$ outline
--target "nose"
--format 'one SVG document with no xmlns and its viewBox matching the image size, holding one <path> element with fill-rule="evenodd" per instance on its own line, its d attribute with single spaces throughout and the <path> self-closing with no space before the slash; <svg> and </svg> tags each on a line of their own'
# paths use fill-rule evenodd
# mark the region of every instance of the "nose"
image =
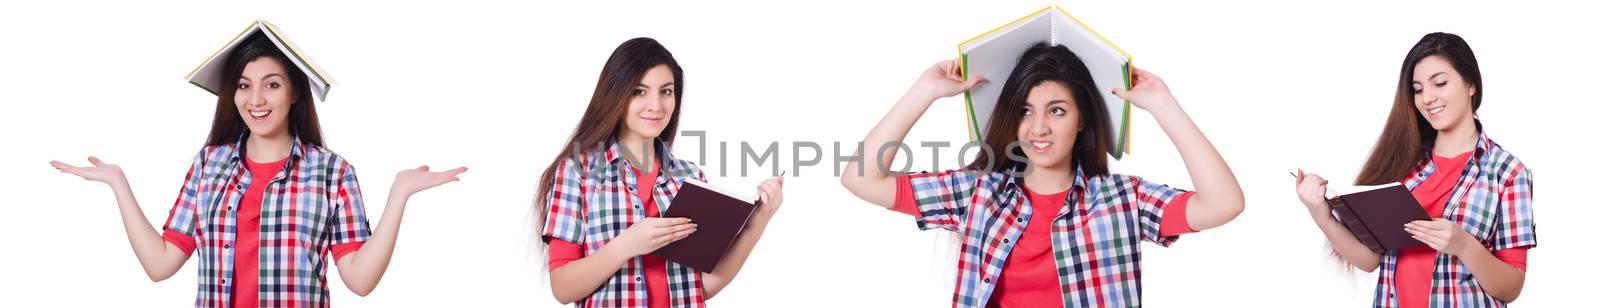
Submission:
<svg viewBox="0 0 1600 308">
<path fill-rule="evenodd" d="M 1033 121 L 1029 121 L 1028 128 L 1031 135 L 1035 137 L 1040 137 L 1048 135 L 1052 132 L 1051 131 L 1048 125 L 1046 125 L 1045 121 L 1041 119 L 1033 119 Z"/>
<path fill-rule="evenodd" d="M 1423 90 L 1421 94 L 1422 98 L 1422 102 L 1427 105 L 1430 105 L 1437 102 L 1437 96 L 1427 90 Z"/>
<path fill-rule="evenodd" d="M 257 107 L 265 106 L 266 104 L 265 100 L 262 96 L 262 91 L 259 91 L 254 88 L 246 89 L 247 93 L 246 97 L 247 101 L 245 103 L 246 106 Z"/>
<path fill-rule="evenodd" d="M 668 104 L 672 104 L 673 102 L 672 98 L 656 93 L 658 94 L 654 95 L 651 104 L 648 104 L 646 110 L 651 112 L 655 112 L 663 110 Z"/>
</svg>

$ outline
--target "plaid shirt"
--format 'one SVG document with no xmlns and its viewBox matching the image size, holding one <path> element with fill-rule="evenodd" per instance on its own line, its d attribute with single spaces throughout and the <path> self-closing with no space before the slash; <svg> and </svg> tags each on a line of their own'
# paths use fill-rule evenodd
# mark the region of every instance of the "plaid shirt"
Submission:
<svg viewBox="0 0 1600 308">
<path fill-rule="evenodd" d="M 295 139 L 285 167 L 267 186 L 262 200 L 259 235 L 259 306 L 264 307 L 329 307 L 329 297 L 326 279 L 328 264 L 325 257 L 333 245 L 366 241 L 370 232 L 354 170 L 344 159 L 322 147 L 304 145 Z M 236 227 L 238 205 L 252 178 L 242 159 L 243 138 L 236 144 L 204 147 L 194 158 L 184 184 L 164 226 L 167 231 L 193 237 L 196 241 L 199 267 L 197 307 L 232 307 L 231 298 Z"/>
<path fill-rule="evenodd" d="M 544 197 L 548 205 L 542 237 L 559 239 L 584 246 L 584 255 L 592 255 L 610 240 L 635 223 L 646 218 L 646 214 L 635 190 L 637 179 L 632 166 L 624 156 L 625 151 L 613 140 L 603 152 L 597 148 L 566 160 L 558 167 L 550 193 Z M 641 257 L 635 257 L 625 264 L 589 296 L 575 303 L 576 307 L 645 307 L 648 302 L 644 276 L 644 265 Z M 656 141 L 657 159 L 662 165 L 653 188 L 654 198 L 660 212 L 666 211 L 682 183 L 688 178 L 705 181 L 704 173 L 690 161 L 674 159 L 665 143 Z M 668 261 L 666 268 L 671 307 L 704 307 L 704 297 L 699 273 L 688 267 Z"/>
<path fill-rule="evenodd" d="M 1532 185 L 1530 171 L 1520 161 L 1484 135 L 1480 134 L 1476 147 L 1447 202 L 1442 217 L 1458 224 L 1490 251 L 1522 247 L 1536 246 L 1532 207 Z M 1441 253 L 1436 256 L 1429 294 L 1430 307 L 1504 307 L 1505 303 L 1493 298 L 1483 289 L 1464 263 L 1456 257 Z M 1374 307 L 1397 307 L 1395 276 L 1398 254 L 1391 252 L 1381 256 L 1378 284 L 1374 300 Z M 1436 167 L 1430 156 L 1411 173 L 1403 183 L 1409 190 L 1433 175 Z"/>
<path fill-rule="evenodd" d="M 1186 191 L 1144 181 L 1135 176 L 1109 175 L 1085 179 L 1082 170 L 1078 169 L 1065 205 L 1061 210 L 1052 221 L 1051 239 L 1065 307 L 1135 307 L 1140 305 L 1140 240 L 1149 241 L 1165 246 L 1175 241 L 1177 236 L 1159 237 L 1159 229 L 1164 207 Z M 1033 213 L 1031 206 L 1016 178 L 1003 172 L 986 173 L 970 170 L 951 170 L 939 173 L 921 173 L 908 175 L 920 216 L 918 226 L 924 230 L 936 228 L 957 232 L 963 235 L 953 307 L 986 307 L 1004 263 Z"/>
</svg>

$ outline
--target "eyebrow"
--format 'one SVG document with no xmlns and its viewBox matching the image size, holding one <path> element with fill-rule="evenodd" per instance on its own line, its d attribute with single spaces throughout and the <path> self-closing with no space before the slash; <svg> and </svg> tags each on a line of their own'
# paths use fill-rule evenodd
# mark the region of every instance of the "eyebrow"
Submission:
<svg viewBox="0 0 1600 308">
<path fill-rule="evenodd" d="M 276 73 L 272 73 L 267 75 L 262 78 L 263 80 L 276 76 L 282 78 L 287 78 L 280 74 Z M 253 81 L 253 79 L 251 79 L 243 75 L 242 75 L 238 78 L 243 79 L 249 81 Z"/>
<path fill-rule="evenodd" d="M 676 84 L 673 82 L 669 82 L 664 84 L 656 88 L 665 88 L 670 86 L 674 86 Z M 651 87 L 645 84 L 641 83 L 637 84 L 636 83 L 636 87 L 640 87 L 651 88 Z"/>
<path fill-rule="evenodd" d="M 1070 104 L 1070 102 L 1066 100 L 1062 99 L 1056 99 L 1058 100 L 1053 100 L 1045 102 L 1041 108 L 1049 107 L 1060 104 Z M 1023 108 L 1033 108 L 1033 104 L 1024 104 Z"/>
<path fill-rule="evenodd" d="M 1424 79 L 1432 79 L 1441 75 L 1445 74 L 1445 72 L 1437 72 Z M 1420 83 L 1423 81 L 1419 80 L 1413 80 L 1413 83 Z"/>
</svg>

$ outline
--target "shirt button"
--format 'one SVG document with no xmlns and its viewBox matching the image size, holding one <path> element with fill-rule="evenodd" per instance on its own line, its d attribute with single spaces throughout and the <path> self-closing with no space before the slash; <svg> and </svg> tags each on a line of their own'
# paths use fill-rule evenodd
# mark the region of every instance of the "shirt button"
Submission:
<svg viewBox="0 0 1600 308">
<path fill-rule="evenodd" d="M 635 282 L 639 282 L 643 280 L 641 279 L 643 278 L 636 276 L 634 280 Z"/>
<path fill-rule="evenodd" d="M 221 281 L 221 284 L 225 284 L 228 282 L 226 281 L 228 280 L 224 279 L 219 280 Z"/>
<path fill-rule="evenodd" d="M 642 207 L 640 205 L 636 205 L 635 204 L 634 208 L 638 209 Z"/>
<path fill-rule="evenodd" d="M 990 283 L 991 281 L 991 279 L 989 278 L 984 278 L 983 281 L 985 283 Z"/>
<path fill-rule="evenodd" d="M 1002 239 L 1002 243 L 1009 243 L 1009 239 Z"/>
<path fill-rule="evenodd" d="M 223 244 L 223 248 L 226 249 L 230 248 L 230 245 L 228 244 Z"/>
<path fill-rule="evenodd" d="M 231 206 L 229 206 L 225 209 L 231 211 L 233 207 L 234 206 L 229 205 Z"/>
<path fill-rule="evenodd" d="M 1015 222 L 1021 223 L 1023 221 L 1022 218 L 1018 217 L 1015 220 Z"/>
</svg>

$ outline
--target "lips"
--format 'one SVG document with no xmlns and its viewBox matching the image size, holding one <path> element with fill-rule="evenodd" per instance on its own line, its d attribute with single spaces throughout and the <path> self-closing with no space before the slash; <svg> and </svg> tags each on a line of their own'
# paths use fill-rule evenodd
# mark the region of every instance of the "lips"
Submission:
<svg viewBox="0 0 1600 308">
<path fill-rule="evenodd" d="M 248 113 L 251 118 L 258 121 L 263 120 L 273 112 L 270 110 L 249 110 Z"/>
<path fill-rule="evenodd" d="M 1441 105 L 1441 106 L 1434 107 L 1426 109 L 1426 112 L 1430 115 L 1437 115 L 1443 111 L 1445 106 Z"/>
<path fill-rule="evenodd" d="M 657 123 L 663 120 L 665 118 L 659 117 L 641 117 L 639 118 L 649 123 Z"/>
<path fill-rule="evenodd" d="M 1053 144 L 1053 142 L 1038 141 L 1034 141 L 1029 143 L 1031 149 L 1035 152 L 1042 153 L 1048 150 Z"/>
</svg>

